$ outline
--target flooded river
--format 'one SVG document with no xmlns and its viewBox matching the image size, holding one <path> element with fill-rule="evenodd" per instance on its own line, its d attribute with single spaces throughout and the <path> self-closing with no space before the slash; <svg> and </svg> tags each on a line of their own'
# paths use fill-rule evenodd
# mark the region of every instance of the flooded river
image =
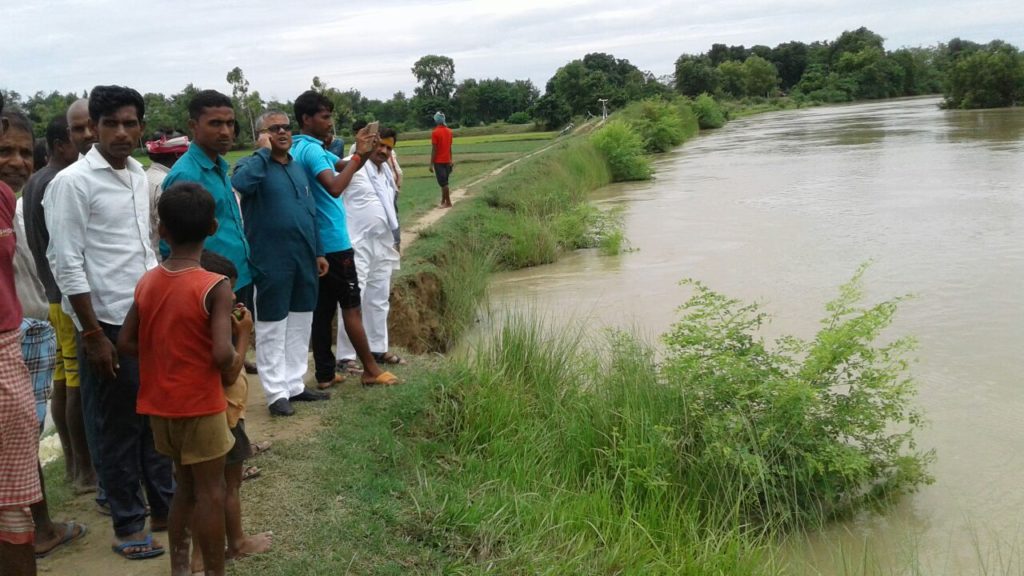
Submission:
<svg viewBox="0 0 1024 576">
<path fill-rule="evenodd" d="M 974 574 L 1024 574 L 1024 110 L 942 111 L 934 97 L 774 113 L 741 120 L 704 135 L 656 161 L 655 181 L 613 186 L 596 193 L 600 205 L 621 208 L 632 252 L 610 257 L 582 250 L 555 264 L 497 276 L 490 294 L 494 307 L 527 305 L 554 317 L 581 319 L 594 329 L 604 326 L 630 327 L 653 340 L 669 327 L 688 292 L 677 281 L 691 276 L 730 296 L 760 301 L 774 317 L 768 336 L 787 333 L 810 338 L 823 314 L 823 306 L 863 261 L 874 261 L 865 278 L 870 300 L 914 293 L 898 315 L 891 333 L 915 336 L 919 344 L 912 373 L 919 385 L 918 402 L 931 424 L 919 436 L 921 446 L 937 450 L 936 483 L 880 514 L 868 513 L 793 544 L 787 554 L 808 573 L 848 574 L 865 561 L 871 573 Z"/>
</svg>

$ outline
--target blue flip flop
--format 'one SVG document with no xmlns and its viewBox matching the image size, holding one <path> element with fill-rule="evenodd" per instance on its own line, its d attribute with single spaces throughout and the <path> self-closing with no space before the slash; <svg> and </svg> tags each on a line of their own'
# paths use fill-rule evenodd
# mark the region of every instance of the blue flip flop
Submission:
<svg viewBox="0 0 1024 576">
<path fill-rule="evenodd" d="M 125 541 L 111 546 L 112 550 L 117 554 L 129 560 L 138 560 L 151 558 L 162 555 L 165 551 L 163 547 L 157 548 L 153 548 L 153 535 L 148 533 L 145 539 L 136 541 Z M 134 547 L 148 547 L 152 549 L 145 551 L 141 551 L 130 553 L 126 552 L 127 549 Z"/>
</svg>

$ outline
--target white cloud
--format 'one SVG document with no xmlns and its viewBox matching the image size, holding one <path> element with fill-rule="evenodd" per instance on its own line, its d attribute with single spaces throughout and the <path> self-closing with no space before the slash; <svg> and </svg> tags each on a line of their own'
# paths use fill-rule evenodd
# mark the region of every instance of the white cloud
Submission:
<svg viewBox="0 0 1024 576">
<path fill-rule="evenodd" d="M 0 20 L 7 40 L 0 64 L 0 86 L 24 93 L 55 90 L 78 92 L 101 83 L 124 83 L 145 92 L 175 93 L 188 83 L 226 90 L 225 73 L 236 65 L 242 67 L 254 88 L 264 96 L 288 100 L 307 88 L 314 75 L 339 88 L 356 88 L 369 97 L 387 98 L 400 89 L 409 94 L 416 83 L 409 69 L 415 60 L 429 52 L 453 57 L 458 79 L 473 77 L 529 78 L 541 89 L 558 67 L 591 51 L 608 52 L 658 74 L 670 73 L 679 54 L 703 52 L 714 42 L 748 45 L 833 39 L 844 30 L 865 26 L 887 38 L 887 46 L 928 45 L 958 36 L 983 42 L 997 37 L 1024 47 L 1024 4 L 1016 0 L 982 0 L 966 5 L 948 0 L 780 0 L 769 3 L 750 0 L 695 1 L 685 0 L 634 0 L 627 2 L 604 0 L 450 0 L 439 2 L 406 0 L 359 6 L 330 0 L 305 0 L 288 6 L 263 0 L 211 3 L 188 0 L 127 3 L 122 0 L 38 0 L 4 7 Z"/>
</svg>

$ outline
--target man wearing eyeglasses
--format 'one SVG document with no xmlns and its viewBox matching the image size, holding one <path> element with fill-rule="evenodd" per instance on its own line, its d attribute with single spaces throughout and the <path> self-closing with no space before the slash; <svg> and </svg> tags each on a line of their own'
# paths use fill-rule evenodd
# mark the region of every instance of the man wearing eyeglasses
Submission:
<svg viewBox="0 0 1024 576">
<path fill-rule="evenodd" d="M 288 116 L 284 112 L 268 111 L 259 118 L 261 148 L 252 155 L 239 161 L 232 178 L 232 185 L 240 194 L 245 231 L 251 250 L 251 262 L 255 284 L 256 342 L 258 371 L 272 415 L 292 415 L 291 399 L 302 399 L 305 393 L 304 378 L 306 372 L 313 313 L 317 301 L 319 277 L 327 274 L 328 266 L 318 228 L 315 202 L 305 171 L 291 156 L 292 135 Z"/>
</svg>

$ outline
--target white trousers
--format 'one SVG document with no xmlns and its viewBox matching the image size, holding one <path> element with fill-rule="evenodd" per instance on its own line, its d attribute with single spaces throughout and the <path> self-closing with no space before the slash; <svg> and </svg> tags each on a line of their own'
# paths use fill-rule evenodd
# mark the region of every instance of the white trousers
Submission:
<svg viewBox="0 0 1024 576">
<path fill-rule="evenodd" d="M 387 319 L 389 311 L 390 284 L 392 273 L 398 261 L 398 254 L 393 245 L 394 241 L 390 231 L 385 228 L 385 232 L 373 238 L 354 239 L 352 243 L 354 252 L 354 259 L 361 291 L 361 308 L 363 325 L 371 352 L 385 353 L 389 350 Z M 337 333 L 336 358 L 341 359 L 356 359 L 356 354 L 340 319 L 341 310 L 339 306 L 339 329 Z"/>
<path fill-rule="evenodd" d="M 256 336 L 256 356 L 258 372 L 268 405 L 282 398 L 288 398 L 302 392 L 305 388 L 304 377 L 308 369 L 308 358 L 313 312 L 290 312 L 285 320 L 271 322 L 257 321 L 255 326 Z"/>
</svg>

